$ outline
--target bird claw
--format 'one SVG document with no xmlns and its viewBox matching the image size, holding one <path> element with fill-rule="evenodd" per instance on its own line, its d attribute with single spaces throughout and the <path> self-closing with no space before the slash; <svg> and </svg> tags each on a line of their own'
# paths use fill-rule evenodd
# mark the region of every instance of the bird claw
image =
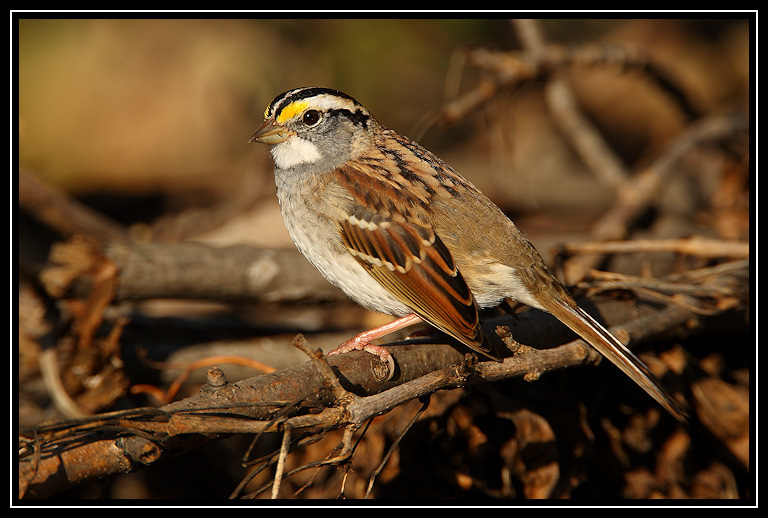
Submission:
<svg viewBox="0 0 768 518">
<path fill-rule="evenodd" d="M 337 348 L 327 353 L 326 356 L 332 356 L 356 350 L 361 350 L 377 356 L 382 361 L 388 364 L 388 375 L 385 381 L 389 381 L 394 377 L 395 371 L 395 363 L 393 355 L 384 347 L 353 338 L 338 346 Z"/>
</svg>

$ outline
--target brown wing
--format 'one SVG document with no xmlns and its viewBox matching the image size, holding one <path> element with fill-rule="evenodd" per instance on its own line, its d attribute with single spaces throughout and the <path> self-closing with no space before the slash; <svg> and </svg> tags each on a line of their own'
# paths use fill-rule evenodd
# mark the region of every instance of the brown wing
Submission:
<svg viewBox="0 0 768 518">
<path fill-rule="evenodd" d="M 448 249 L 434 230 L 431 220 L 431 204 L 437 198 L 452 197 L 461 178 L 432 153 L 395 132 L 384 130 L 376 136 L 380 141 L 367 152 L 335 172 L 337 183 L 343 190 L 345 201 L 339 201 L 345 213 L 340 228 L 341 237 L 348 250 L 376 280 L 399 300 L 424 320 L 475 350 L 494 359 L 501 359 L 484 335 L 480 326 L 477 304 Z"/>
<path fill-rule="evenodd" d="M 343 241 L 349 251 L 369 273 L 391 293 L 425 321 L 459 340 L 474 350 L 495 359 L 500 359 L 486 339 L 479 324 L 478 308 L 467 285 L 454 263 L 449 251 L 430 227 L 425 225 L 382 218 L 361 207 L 357 207 L 354 211 L 341 225 L 340 230 Z"/>
</svg>

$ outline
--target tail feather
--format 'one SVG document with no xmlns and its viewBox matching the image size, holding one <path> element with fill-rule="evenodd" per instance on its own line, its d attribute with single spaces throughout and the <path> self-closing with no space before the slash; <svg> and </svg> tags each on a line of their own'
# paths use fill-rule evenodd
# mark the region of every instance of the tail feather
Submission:
<svg viewBox="0 0 768 518">
<path fill-rule="evenodd" d="M 551 313 L 632 379 L 636 383 L 677 419 L 682 422 L 687 422 L 688 414 L 684 407 L 669 395 L 660 382 L 647 366 L 610 332 L 582 309 L 576 305 L 548 299 L 540 301 L 546 310 Z"/>
</svg>

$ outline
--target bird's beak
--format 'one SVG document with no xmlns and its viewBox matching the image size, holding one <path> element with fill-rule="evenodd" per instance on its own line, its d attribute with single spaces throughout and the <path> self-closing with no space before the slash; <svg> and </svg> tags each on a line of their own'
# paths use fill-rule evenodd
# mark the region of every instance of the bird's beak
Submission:
<svg viewBox="0 0 768 518">
<path fill-rule="evenodd" d="M 254 142 L 268 144 L 276 144 L 284 141 L 295 134 L 293 131 L 283 126 L 279 125 L 271 118 L 266 120 L 263 124 L 249 140 L 249 142 Z"/>
</svg>

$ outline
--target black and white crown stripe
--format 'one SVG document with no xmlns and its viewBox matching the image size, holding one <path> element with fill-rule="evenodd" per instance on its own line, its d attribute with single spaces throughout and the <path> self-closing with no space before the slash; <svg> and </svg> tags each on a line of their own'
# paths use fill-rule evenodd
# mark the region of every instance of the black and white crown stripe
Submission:
<svg viewBox="0 0 768 518">
<path fill-rule="evenodd" d="M 306 87 L 287 91 L 277 96 L 268 107 L 265 113 L 265 118 L 272 118 L 278 122 L 282 117 L 287 120 L 294 117 L 308 108 L 320 110 L 327 114 L 344 114 L 354 123 L 365 127 L 371 117 L 369 112 L 358 102 L 350 96 L 342 92 L 328 88 L 314 87 Z M 289 116 L 284 117 L 284 112 Z"/>
</svg>

